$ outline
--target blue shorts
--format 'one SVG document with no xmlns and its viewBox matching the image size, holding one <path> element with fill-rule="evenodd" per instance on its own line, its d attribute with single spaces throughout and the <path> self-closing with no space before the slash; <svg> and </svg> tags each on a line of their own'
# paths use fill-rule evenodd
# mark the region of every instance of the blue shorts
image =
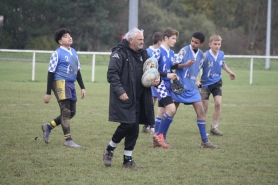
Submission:
<svg viewBox="0 0 278 185">
<path fill-rule="evenodd" d="M 52 89 L 57 99 L 57 101 L 68 99 L 75 101 L 77 101 L 75 86 L 76 85 L 72 82 L 68 82 L 64 80 L 58 80 L 54 82 L 53 81 L 53 85 Z"/>
</svg>

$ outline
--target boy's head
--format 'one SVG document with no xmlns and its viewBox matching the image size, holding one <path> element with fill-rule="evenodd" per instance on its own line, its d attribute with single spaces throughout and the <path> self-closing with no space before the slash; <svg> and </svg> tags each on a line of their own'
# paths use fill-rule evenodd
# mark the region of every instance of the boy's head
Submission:
<svg viewBox="0 0 278 185">
<path fill-rule="evenodd" d="M 152 42 L 154 46 L 156 44 L 160 41 L 161 43 L 163 39 L 163 33 L 161 32 L 155 32 L 155 33 L 152 38 Z"/>
<path fill-rule="evenodd" d="M 212 35 L 210 38 L 209 42 L 211 43 L 213 41 L 222 41 L 222 40 L 221 36 L 217 35 Z"/>
<path fill-rule="evenodd" d="M 205 40 L 205 37 L 203 33 L 199 32 L 196 32 L 191 36 L 199 40 L 202 45 Z"/>
<path fill-rule="evenodd" d="M 218 50 L 220 50 L 221 46 L 221 44 L 222 38 L 218 35 L 212 35 L 210 38 L 209 43 L 209 47 L 210 47 L 212 52 L 215 54 L 217 54 Z"/>
<path fill-rule="evenodd" d="M 197 49 L 202 46 L 203 42 L 205 41 L 205 37 L 203 33 L 199 32 L 195 32 L 192 36 L 191 42 L 191 46 L 193 49 Z"/>
<path fill-rule="evenodd" d="M 164 32 L 163 35 L 163 40 L 165 44 L 169 47 L 174 47 L 174 46 L 176 42 L 177 37 L 179 36 L 179 32 L 178 31 L 168 27 Z"/>
<path fill-rule="evenodd" d="M 69 34 L 70 36 L 71 33 L 69 29 L 65 28 L 62 28 L 55 31 L 55 33 L 54 38 L 57 43 L 61 45 L 61 43 L 59 43 L 59 42 L 65 34 Z"/>
</svg>

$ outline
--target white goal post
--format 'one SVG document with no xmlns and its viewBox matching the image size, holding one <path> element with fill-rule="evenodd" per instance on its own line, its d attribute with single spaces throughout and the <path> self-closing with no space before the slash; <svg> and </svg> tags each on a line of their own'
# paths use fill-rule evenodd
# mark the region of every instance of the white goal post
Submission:
<svg viewBox="0 0 278 185">
<path fill-rule="evenodd" d="M 225 55 L 225 58 L 249 58 L 250 60 L 250 79 L 249 83 L 252 84 L 253 82 L 253 60 L 254 58 L 258 59 L 267 59 L 265 58 L 272 59 L 278 59 L 278 56 L 267 56 L 249 55 Z M 22 50 L 4 49 L 0 49 L 0 52 L 14 52 L 29 53 L 33 53 L 32 64 L 32 81 L 36 80 L 35 79 L 35 67 L 36 57 L 36 53 L 53 53 L 53 51 L 41 50 Z M 77 51 L 78 54 L 92 55 L 92 82 L 96 81 L 95 80 L 95 56 L 98 55 L 109 55 L 112 53 L 110 52 L 91 52 Z"/>
</svg>

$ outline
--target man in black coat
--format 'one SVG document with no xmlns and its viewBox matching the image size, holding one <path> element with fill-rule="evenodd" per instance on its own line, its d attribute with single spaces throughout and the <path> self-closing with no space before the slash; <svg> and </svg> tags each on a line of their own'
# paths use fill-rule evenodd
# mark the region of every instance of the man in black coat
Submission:
<svg viewBox="0 0 278 185">
<path fill-rule="evenodd" d="M 144 40 L 143 31 L 136 28 L 134 28 L 127 33 L 122 41 L 121 41 L 113 48 L 107 73 L 107 79 L 110 84 L 109 120 L 115 122 L 120 122 L 120 123 L 112 137 L 112 138 L 104 152 L 103 157 L 104 164 L 107 166 L 111 166 L 112 159 L 114 150 L 124 137 L 125 138 L 124 147 L 123 165 L 121 166 L 128 168 L 141 168 L 132 159 L 132 152 L 135 146 L 139 133 L 139 124 L 154 124 L 154 111 L 152 99 L 151 88 L 145 88 L 140 81 L 143 74 L 143 64 L 149 57 L 146 50 L 143 48 Z M 160 82 L 160 76 L 152 85 L 157 86 Z"/>
</svg>

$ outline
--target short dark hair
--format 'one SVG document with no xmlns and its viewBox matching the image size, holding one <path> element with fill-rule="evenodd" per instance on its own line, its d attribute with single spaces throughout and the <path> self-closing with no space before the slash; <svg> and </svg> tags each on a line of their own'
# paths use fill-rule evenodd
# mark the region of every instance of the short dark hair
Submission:
<svg viewBox="0 0 278 185">
<path fill-rule="evenodd" d="M 158 42 L 163 40 L 163 33 L 161 32 L 155 32 L 155 33 L 152 38 L 152 40 L 153 44 L 157 44 Z"/>
<path fill-rule="evenodd" d="M 178 37 L 179 36 L 179 32 L 178 31 L 173 29 L 169 27 L 164 31 L 163 35 L 164 33 L 163 38 L 164 39 L 166 35 L 168 38 L 174 35 L 176 35 Z"/>
<path fill-rule="evenodd" d="M 195 32 L 192 36 L 193 37 L 200 40 L 200 43 L 203 43 L 205 41 L 205 37 L 203 33 L 199 32 Z"/>
<path fill-rule="evenodd" d="M 70 30 L 66 28 L 62 28 L 57 30 L 56 29 L 54 37 L 55 41 L 59 44 L 59 40 L 61 40 L 62 36 L 67 33 L 70 34 L 71 34 Z"/>
</svg>

